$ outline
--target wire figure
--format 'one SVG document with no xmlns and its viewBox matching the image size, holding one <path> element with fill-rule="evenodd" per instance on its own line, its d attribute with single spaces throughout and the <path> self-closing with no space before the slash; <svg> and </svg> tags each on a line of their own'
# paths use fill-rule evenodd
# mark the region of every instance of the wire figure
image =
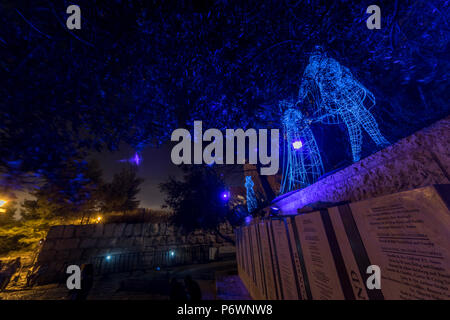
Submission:
<svg viewBox="0 0 450 320">
<path fill-rule="evenodd" d="M 300 110 L 294 108 L 294 104 L 284 101 L 280 101 L 280 109 L 284 110 L 282 117 L 282 122 L 285 141 L 284 146 L 285 162 L 283 168 L 283 175 L 280 193 L 282 194 L 300 188 L 304 188 L 317 181 L 324 172 L 322 161 L 318 147 L 312 131 L 309 125 L 309 120 L 305 118 Z"/>
<path fill-rule="evenodd" d="M 255 193 L 253 187 L 254 187 L 254 183 L 251 176 L 246 176 L 245 179 L 246 179 L 245 186 L 247 193 L 247 208 L 249 213 L 253 212 L 257 207 L 257 202 Z"/>
<path fill-rule="evenodd" d="M 304 71 L 302 83 L 299 92 L 299 98 L 302 102 L 309 93 L 312 97 L 315 107 L 313 118 L 317 121 L 327 124 L 336 124 L 344 122 L 348 130 L 353 157 L 353 161 L 357 162 L 360 158 L 362 142 L 362 129 L 364 129 L 378 146 L 383 147 L 389 145 L 389 142 L 384 138 L 379 129 L 376 121 L 372 114 L 367 110 L 375 106 L 375 96 L 354 78 L 349 69 L 341 65 L 335 60 L 325 55 L 320 47 L 316 47 L 316 49 L 311 55 L 309 59 L 309 63 Z"/>
</svg>

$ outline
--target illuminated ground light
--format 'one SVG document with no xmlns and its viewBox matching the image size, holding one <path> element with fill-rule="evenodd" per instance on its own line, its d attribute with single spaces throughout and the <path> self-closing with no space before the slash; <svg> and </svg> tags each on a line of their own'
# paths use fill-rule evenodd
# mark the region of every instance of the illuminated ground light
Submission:
<svg viewBox="0 0 450 320">
<path fill-rule="evenodd" d="M 100 217 L 99 215 L 96 220 L 98 224 L 99 223 L 100 223 L 102 219 L 101 215 Z"/>
<path fill-rule="evenodd" d="M 170 256 L 173 257 L 175 256 L 175 252 L 174 251 L 170 251 Z"/>
<path fill-rule="evenodd" d="M 292 145 L 295 150 L 297 150 L 301 148 L 302 148 L 303 144 L 300 140 L 297 140 L 293 142 Z"/>
<path fill-rule="evenodd" d="M 107 255 L 109 256 L 106 256 L 106 260 L 109 261 L 111 260 L 111 255 Z"/>
</svg>

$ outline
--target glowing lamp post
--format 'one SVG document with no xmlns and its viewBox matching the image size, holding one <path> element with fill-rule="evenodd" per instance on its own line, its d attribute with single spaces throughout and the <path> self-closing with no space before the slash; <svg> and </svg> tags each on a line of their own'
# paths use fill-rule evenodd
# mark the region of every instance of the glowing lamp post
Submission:
<svg viewBox="0 0 450 320">
<path fill-rule="evenodd" d="M 3 208 L 1 208 L 3 205 L 7 203 L 7 200 L 0 200 L 0 213 L 3 213 L 7 211 Z"/>
</svg>

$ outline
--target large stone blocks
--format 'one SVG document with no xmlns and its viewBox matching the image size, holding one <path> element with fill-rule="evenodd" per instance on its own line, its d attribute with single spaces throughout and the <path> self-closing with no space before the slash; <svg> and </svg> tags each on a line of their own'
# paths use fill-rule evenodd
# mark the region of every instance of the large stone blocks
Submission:
<svg viewBox="0 0 450 320">
<path fill-rule="evenodd" d="M 128 224 L 124 223 L 112 224 L 98 224 L 89 225 L 73 225 L 52 227 L 43 245 L 37 261 L 47 275 L 42 276 L 43 283 L 50 279 L 63 279 L 65 276 L 63 268 L 69 264 L 79 264 L 91 262 L 107 254 L 130 252 L 145 252 L 145 256 L 152 256 L 149 252 L 165 250 L 177 250 L 177 248 L 202 245 L 208 245 L 212 247 L 227 245 L 220 240 L 218 241 L 215 234 L 198 230 L 188 235 L 181 229 L 166 223 L 156 223 Z M 228 237 L 233 236 L 229 232 L 231 226 L 223 226 L 219 229 L 228 233 Z"/>
<path fill-rule="evenodd" d="M 118 223 L 120 224 L 115 224 L 113 236 L 116 237 L 121 237 L 123 235 L 126 225 L 125 223 Z"/>
<path fill-rule="evenodd" d="M 75 230 L 75 226 L 71 225 L 68 225 L 64 227 L 64 229 L 62 237 L 65 238 L 72 238 L 74 235 Z"/>
<path fill-rule="evenodd" d="M 65 225 L 64 227 L 63 225 L 60 226 L 55 226 L 51 227 L 47 235 L 47 239 L 61 238 L 63 234 Z"/>
<path fill-rule="evenodd" d="M 82 238 L 90 237 L 93 236 L 93 235 L 95 228 L 96 225 L 90 224 L 92 225 L 84 225 L 78 226 L 75 230 L 75 237 Z"/>
</svg>

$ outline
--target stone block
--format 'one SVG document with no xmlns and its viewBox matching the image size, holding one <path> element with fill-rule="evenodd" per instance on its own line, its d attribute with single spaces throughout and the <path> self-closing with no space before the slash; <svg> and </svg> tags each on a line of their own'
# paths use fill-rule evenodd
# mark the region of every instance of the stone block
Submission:
<svg viewBox="0 0 450 320">
<path fill-rule="evenodd" d="M 123 236 L 126 225 L 125 223 L 118 223 L 120 224 L 115 224 L 114 229 L 114 237 L 119 237 Z"/>
<path fill-rule="evenodd" d="M 74 236 L 75 226 L 73 225 L 68 225 L 64 227 L 63 236 L 63 238 L 72 238 Z"/>
<path fill-rule="evenodd" d="M 166 240 L 166 244 L 168 245 L 172 245 L 176 243 L 176 238 L 173 236 L 168 236 Z"/>
<path fill-rule="evenodd" d="M 132 224 L 127 224 L 124 229 L 123 236 L 127 237 L 131 237 L 133 234 L 134 225 Z"/>
<path fill-rule="evenodd" d="M 75 229 L 75 236 L 79 238 L 91 237 L 95 229 L 95 225 L 91 224 L 89 225 L 85 225 L 77 226 Z"/>
<path fill-rule="evenodd" d="M 54 260 L 57 261 L 67 261 L 70 255 L 70 250 L 57 250 L 54 256 Z"/>
<path fill-rule="evenodd" d="M 103 236 L 104 228 L 105 225 L 100 223 L 95 225 L 94 231 L 92 236 L 96 238 L 101 237 Z"/>
<path fill-rule="evenodd" d="M 152 224 L 148 223 L 145 223 L 144 225 L 143 223 L 142 234 L 144 237 L 148 237 L 152 235 Z"/>
<path fill-rule="evenodd" d="M 99 240 L 98 238 L 97 247 L 100 248 L 108 248 L 115 247 L 117 244 L 117 238 L 100 238 Z"/>
<path fill-rule="evenodd" d="M 56 252 L 56 250 L 44 250 L 46 251 L 41 251 L 38 257 L 37 261 L 40 262 L 44 262 L 49 261 L 54 259 Z"/>
<path fill-rule="evenodd" d="M 116 247 L 121 248 L 131 248 L 133 246 L 134 238 L 129 237 L 125 238 L 121 237 L 123 238 L 119 238 L 116 244 Z"/>
<path fill-rule="evenodd" d="M 66 226 L 61 225 L 59 226 L 55 226 L 51 227 L 48 233 L 46 238 L 49 239 L 61 238 L 63 236 L 64 228 Z"/>
<path fill-rule="evenodd" d="M 97 238 L 88 238 L 84 239 L 81 239 L 81 242 L 79 247 L 85 249 L 85 248 L 89 248 L 96 247 L 97 243 Z"/>
<path fill-rule="evenodd" d="M 97 256 L 97 254 L 99 250 L 98 248 L 89 248 L 82 250 L 82 253 L 80 258 L 84 261 L 88 261 L 92 259 L 93 257 Z"/>
<path fill-rule="evenodd" d="M 114 232 L 115 224 L 105 224 L 103 228 L 104 229 L 103 236 L 104 237 L 106 238 L 114 236 Z"/>
<path fill-rule="evenodd" d="M 71 262 L 76 262 L 81 261 L 82 253 L 83 255 L 83 250 L 81 249 L 71 249 L 70 252 L 68 260 Z"/>
<path fill-rule="evenodd" d="M 66 239 L 61 239 L 61 240 L 57 242 L 55 246 L 56 250 L 67 250 L 77 248 L 79 243 L 79 239 L 73 238 L 64 238 Z"/>
<path fill-rule="evenodd" d="M 42 246 L 42 247 L 41 251 L 45 251 L 49 250 L 54 249 L 56 244 L 59 240 L 55 239 L 49 239 L 47 238 L 44 242 Z"/>
<path fill-rule="evenodd" d="M 143 232 L 143 224 L 137 223 L 139 224 L 134 224 L 133 232 L 133 236 L 138 237 L 142 236 Z"/>
<path fill-rule="evenodd" d="M 140 248 L 144 247 L 145 243 L 145 241 L 143 237 L 133 237 L 133 247 L 140 247 Z"/>
<path fill-rule="evenodd" d="M 159 234 L 159 224 L 155 223 L 151 224 L 151 233 L 149 233 L 153 236 Z"/>
</svg>

